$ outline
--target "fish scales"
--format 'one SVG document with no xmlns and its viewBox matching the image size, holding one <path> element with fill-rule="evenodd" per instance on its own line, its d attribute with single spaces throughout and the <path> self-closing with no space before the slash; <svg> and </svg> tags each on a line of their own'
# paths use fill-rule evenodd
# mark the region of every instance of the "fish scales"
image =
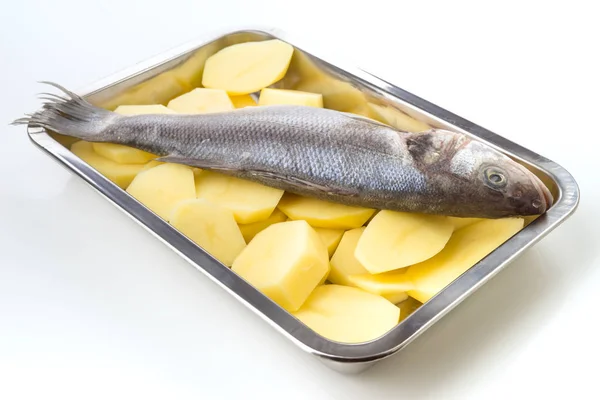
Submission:
<svg viewBox="0 0 600 400">
<path fill-rule="evenodd" d="M 290 105 L 250 107 L 219 113 L 195 115 L 172 114 L 125 116 L 95 107 L 70 91 L 53 84 L 67 94 L 65 98 L 48 99 L 40 111 L 15 123 L 41 127 L 52 131 L 90 141 L 124 144 L 162 156 L 161 161 L 181 163 L 237 176 L 294 193 L 348 205 L 451 216 L 493 218 L 542 214 L 554 203 L 551 193 L 534 174 L 499 151 L 459 133 L 438 129 L 415 133 L 401 132 L 389 126 L 364 117 L 322 108 Z"/>
</svg>

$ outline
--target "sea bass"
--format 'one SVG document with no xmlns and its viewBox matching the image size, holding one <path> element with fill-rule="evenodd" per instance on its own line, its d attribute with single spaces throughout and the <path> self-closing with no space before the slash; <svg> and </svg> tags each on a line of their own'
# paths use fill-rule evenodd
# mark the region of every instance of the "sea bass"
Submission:
<svg viewBox="0 0 600 400">
<path fill-rule="evenodd" d="M 51 84 L 64 92 L 66 97 L 50 95 L 39 112 L 13 122 L 42 128 L 91 142 L 107 142 L 126 145 L 158 155 L 158 161 L 179 163 L 232 175 L 297 194 L 352 206 L 451 216 L 493 218 L 542 214 L 553 204 L 553 197 L 547 188 L 533 173 L 500 152 L 463 134 L 437 129 L 416 133 L 404 132 L 365 117 L 333 110 L 305 106 L 279 105 L 252 107 L 210 114 L 173 114 L 126 116 L 96 107 L 77 95 L 55 84 Z"/>
</svg>

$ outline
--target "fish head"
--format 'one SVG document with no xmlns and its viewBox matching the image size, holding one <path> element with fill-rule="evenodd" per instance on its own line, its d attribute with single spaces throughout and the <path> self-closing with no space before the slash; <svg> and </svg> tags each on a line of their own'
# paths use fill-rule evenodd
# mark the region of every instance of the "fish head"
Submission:
<svg viewBox="0 0 600 400">
<path fill-rule="evenodd" d="M 411 153 L 417 156 L 422 166 L 435 176 L 444 192 L 462 202 L 463 210 L 466 202 L 473 215 L 486 215 L 491 218 L 513 216 L 541 215 L 553 205 L 553 196 L 537 176 L 523 166 L 499 151 L 481 142 L 472 139 L 467 136 L 444 130 L 435 130 L 417 136 L 420 148 L 413 147 Z M 412 144 L 409 139 L 409 152 Z"/>
</svg>

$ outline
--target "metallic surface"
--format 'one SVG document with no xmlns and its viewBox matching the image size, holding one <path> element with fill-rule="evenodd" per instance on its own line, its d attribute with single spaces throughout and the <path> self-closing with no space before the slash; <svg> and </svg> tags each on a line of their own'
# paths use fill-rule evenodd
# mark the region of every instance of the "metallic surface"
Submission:
<svg viewBox="0 0 600 400">
<path fill-rule="evenodd" d="M 543 215 L 529 221 L 525 228 L 454 281 L 432 299 L 420 307 L 389 332 L 376 340 L 359 344 L 345 344 L 331 341 L 319 336 L 213 258 L 175 229 L 73 154 L 45 131 L 29 127 L 28 131 L 31 141 L 71 171 L 83 179 L 103 196 L 157 237 L 305 351 L 318 357 L 329 366 L 342 372 L 353 373 L 363 370 L 377 361 L 398 352 L 468 296 L 488 281 L 511 262 L 561 223 L 575 211 L 579 202 L 579 189 L 573 177 L 559 165 L 539 155 L 374 76 L 362 70 L 346 66 L 324 54 L 332 54 L 332 49 L 308 47 L 292 35 L 271 29 L 243 29 L 233 32 L 221 32 L 203 37 L 96 83 L 78 92 L 92 103 L 111 109 L 120 104 L 141 104 L 164 103 L 198 85 L 204 60 L 213 53 L 228 45 L 251 40 L 263 40 L 275 37 L 288 42 L 296 47 L 297 51 L 288 74 L 278 87 L 300 89 L 309 87 L 322 89 L 326 107 L 347 111 L 363 106 L 365 101 L 392 106 L 434 127 L 465 133 L 498 149 L 533 171 L 550 188 L 556 203 Z"/>
</svg>

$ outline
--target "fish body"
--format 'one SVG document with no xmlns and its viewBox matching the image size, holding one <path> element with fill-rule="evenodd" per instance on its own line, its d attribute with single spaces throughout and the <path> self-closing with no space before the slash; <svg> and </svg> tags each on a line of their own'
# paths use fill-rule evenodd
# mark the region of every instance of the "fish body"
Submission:
<svg viewBox="0 0 600 400">
<path fill-rule="evenodd" d="M 419 133 L 402 132 L 371 119 L 327 109 L 288 105 L 250 107 L 226 112 L 196 115 L 172 114 L 124 116 L 96 107 L 62 87 L 68 98 L 51 97 L 44 105 L 42 110 L 32 116 L 17 121 L 93 142 L 108 142 L 126 145 L 159 155 L 162 161 L 179 163 L 220 172 L 285 190 L 289 192 L 353 206 L 463 217 L 494 218 L 542 214 L 552 203 L 552 195 L 539 179 L 524 167 L 489 146 L 458 133 L 435 129 Z"/>
</svg>

